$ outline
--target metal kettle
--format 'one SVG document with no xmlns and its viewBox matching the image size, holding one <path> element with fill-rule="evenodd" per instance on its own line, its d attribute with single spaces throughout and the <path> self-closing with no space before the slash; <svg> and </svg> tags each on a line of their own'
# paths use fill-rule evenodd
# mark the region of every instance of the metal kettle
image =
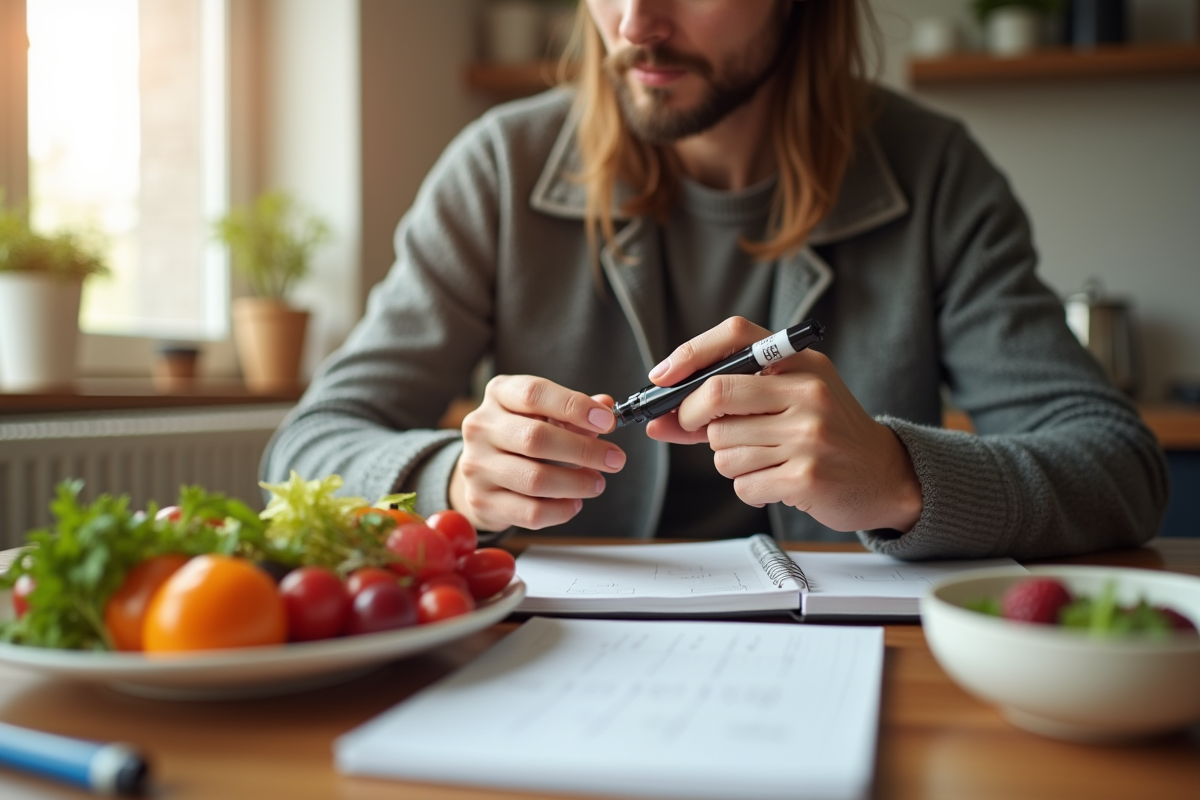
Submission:
<svg viewBox="0 0 1200 800">
<path fill-rule="evenodd" d="M 1086 282 L 1083 291 L 1068 296 L 1064 302 L 1067 324 L 1078 340 L 1097 359 L 1112 383 L 1119 389 L 1131 397 L 1136 393 L 1140 375 L 1135 350 L 1133 322 L 1129 303 L 1124 300 L 1105 296 L 1100 281 L 1092 279 Z"/>
</svg>

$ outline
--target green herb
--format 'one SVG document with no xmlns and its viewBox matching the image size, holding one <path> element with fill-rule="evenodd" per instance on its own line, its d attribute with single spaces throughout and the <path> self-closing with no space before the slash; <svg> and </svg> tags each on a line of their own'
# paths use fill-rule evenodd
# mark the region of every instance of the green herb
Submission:
<svg viewBox="0 0 1200 800">
<path fill-rule="evenodd" d="M 968 601 L 964 604 L 967 609 L 992 616 L 1000 617 L 1002 614 L 1000 604 L 996 597 L 986 596 L 976 600 Z"/>
<path fill-rule="evenodd" d="M 1132 606 L 1124 607 L 1117 602 L 1115 583 L 1109 581 L 1097 598 L 1079 597 L 1066 606 L 1060 614 L 1060 624 L 1064 626 L 1084 630 L 1096 637 L 1117 637 L 1133 634 L 1149 635 L 1154 638 L 1168 638 L 1172 631 L 1169 621 L 1161 612 L 1142 599 Z"/>
<path fill-rule="evenodd" d="M 386 547 L 386 537 L 395 524 L 395 520 L 383 513 L 354 513 L 370 504 L 362 497 L 337 497 L 344 481 L 337 475 L 306 481 L 293 470 L 287 483 L 259 485 L 273 494 L 261 516 L 267 523 L 267 542 L 277 559 L 288 565 L 303 563 L 327 567 L 343 575 L 363 566 L 381 566 L 397 561 L 397 556 Z M 415 507 L 415 494 L 386 496 L 374 507 L 389 508 L 394 505 L 410 511 Z"/>
<path fill-rule="evenodd" d="M 281 300 L 286 299 L 294 284 L 308 274 L 312 257 L 316 249 L 330 237 L 330 228 L 322 218 L 306 213 L 290 195 L 281 191 L 270 191 L 260 195 L 251 205 L 233 208 L 214 224 L 214 236 L 229 247 L 234 268 L 246 277 L 255 296 Z"/>
<path fill-rule="evenodd" d="M 31 272 L 58 276 L 64 278 L 84 278 L 91 275 L 104 275 L 110 272 L 104 261 L 103 243 L 97 233 L 83 229 L 65 230 L 50 234 L 40 232 L 32 228 L 28 206 L 12 207 L 6 204 L 3 189 L 0 187 L 0 272 Z"/>
</svg>

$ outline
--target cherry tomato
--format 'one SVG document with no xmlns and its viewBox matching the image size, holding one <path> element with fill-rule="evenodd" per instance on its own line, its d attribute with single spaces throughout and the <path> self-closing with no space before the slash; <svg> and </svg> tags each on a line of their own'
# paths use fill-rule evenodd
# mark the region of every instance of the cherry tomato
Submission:
<svg viewBox="0 0 1200 800">
<path fill-rule="evenodd" d="M 466 555 L 476 550 L 478 542 L 477 532 L 466 517 L 459 512 L 452 510 L 444 510 L 431 515 L 426 522 L 428 526 L 441 533 L 451 544 L 456 557 Z"/>
<path fill-rule="evenodd" d="M 469 585 L 465 577 L 457 572 L 451 572 L 438 575 L 432 577 L 420 584 L 418 588 L 418 595 L 422 594 L 435 586 L 442 585 L 449 585 L 457 588 L 470 595 L 470 590 Z"/>
<path fill-rule="evenodd" d="M 174 522 L 180 520 L 182 516 L 182 509 L 177 506 L 164 506 L 158 510 L 155 516 L 155 520 L 166 520 Z"/>
<path fill-rule="evenodd" d="M 420 624 L 436 622 L 462 615 L 475 609 L 475 601 L 469 593 L 449 584 L 434 585 L 428 590 L 421 593 L 417 600 L 418 620 Z"/>
<path fill-rule="evenodd" d="M 345 629 L 347 635 L 366 634 L 408 627 L 417 624 L 418 618 L 416 604 L 411 591 L 401 586 L 394 579 L 389 582 L 376 582 L 362 588 L 354 598 Z"/>
<path fill-rule="evenodd" d="M 331 638 L 339 634 L 343 628 L 350 610 L 351 600 L 346 587 L 338 576 L 328 569 L 317 566 L 304 566 L 289 572 L 279 584 L 279 591 L 283 599 L 286 611 L 289 641 L 309 641 Z"/>
<path fill-rule="evenodd" d="M 347 591 L 351 598 L 355 597 L 365 588 L 371 584 L 380 582 L 397 583 L 397 575 L 392 571 L 377 567 L 363 567 L 356 570 L 349 575 L 346 582 Z"/>
<path fill-rule="evenodd" d="M 418 584 L 436 575 L 455 571 L 455 556 L 450 543 L 445 537 L 422 522 L 408 522 L 400 525 L 389 534 L 386 543 L 387 548 L 399 557 L 399 561 L 391 563 L 389 567 L 398 574 L 413 577 Z"/>
<path fill-rule="evenodd" d="M 284 602 L 270 576 L 247 560 L 223 555 L 208 554 L 195 557 L 169 577 L 152 599 L 143 624 L 143 646 L 147 653 L 204 650 L 283 644 L 287 636 L 287 620 Z"/>
<path fill-rule="evenodd" d="M 14 612 L 18 619 L 29 609 L 29 597 L 32 593 L 35 587 L 35 579 L 30 575 L 26 573 L 18 577 L 14 584 L 12 591 L 12 597 Z"/>
<path fill-rule="evenodd" d="M 106 603 L 104 611 L 105 625 L 116 649 L 124 651 L 139 651 L 143 649 L 143 626 L 147 611 L 155 594 L 164 583 L 188 561 L 188 557 L 178 553 L 169 553 L 148 558 L 135 565 L 127 574 L 122 584 Z"/>
<path fill-rule="evenodd" d="M 515 559 L 511 554 L 501 548 L 481 548 L 459 559 L 458 564 L 458 572 L 466 578 L 472 595 L 477 600 L 488 598 L 505 588 L 509 583 L 515 573 Z"/>
</svg>

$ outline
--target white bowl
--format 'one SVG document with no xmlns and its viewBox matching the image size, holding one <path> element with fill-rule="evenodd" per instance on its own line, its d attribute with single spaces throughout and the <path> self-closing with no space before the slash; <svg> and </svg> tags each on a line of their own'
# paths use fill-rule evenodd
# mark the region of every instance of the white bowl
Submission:
<svg viewBox="0 0 1200 800">
<path fill-rule="evenodd" d="M 970 610 L 964 605 L 986 596 L 999 597 L 1009 585 L 1033 575 L 1060 578 L 1072 592 L 1097 597 L 1109 582 L 1115 582 L 1118 603 L 1131 604 L 1142 598 L 1153 605 L 1168 605 L 1194 621 L 1200 620 L 1200 577 L 1158 571 L 1102 567 L 1046 566 L 1025 570 L 1008 569 L 977 571 L 937 582 L 923 599 L 921 609 L 924 632 L 934 656 L 947 673 L 967 691 L 998 706 L 1005 717 L 1016 726 L 1050 737 L 1080 741 L 1110 741 L 1147 736 L 1180 729 L 1200 719 L 1200 637 L 1180 636 L 1161 641 L 1142 638 L 1098 638 L 1080 630 L 1009 621 Z"/>
</svg>

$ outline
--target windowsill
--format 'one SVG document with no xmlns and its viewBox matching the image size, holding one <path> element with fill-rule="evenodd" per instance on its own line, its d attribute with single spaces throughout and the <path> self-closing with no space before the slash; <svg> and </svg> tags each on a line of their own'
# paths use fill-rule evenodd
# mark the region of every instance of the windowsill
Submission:
<svg viewBox="0 0 1200 800">
<path fill-rule="evenodd" d="M 263 404 L 297 402 L 303 390 L 303 386 L 289 392 L 266 394 L 251 393 L 240 380 L 201 378 L 189 385 L 173 389 L 161 389 L 149 378 L 91 378 L 77 380 L 70 387 L 29 393 L 0 393 L 0 416 L 5 415 L 121 410 Z"/>
</svg>

